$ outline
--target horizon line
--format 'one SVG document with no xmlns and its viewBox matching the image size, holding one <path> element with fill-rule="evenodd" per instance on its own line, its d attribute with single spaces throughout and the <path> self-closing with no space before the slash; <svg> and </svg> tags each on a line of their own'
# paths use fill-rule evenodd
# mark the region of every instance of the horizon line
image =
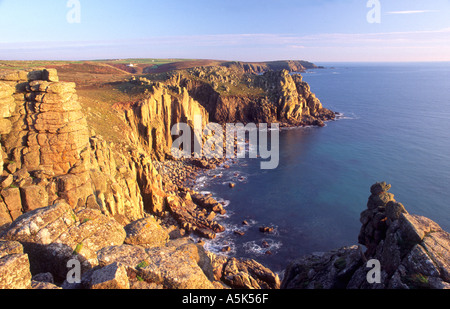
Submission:
<svg viewBox="0 0 450 309">
<path fill-rule="evenodd" d="M 142 58 L 138 57 L 121 57 L 119 58 L 110 58 L 76 59 L 65 59 L 61 60 L 51 59 L 44 59 L 22 60 L 8 60 L 0 59 L 0 62 L 68 62 L 83 62 L 104 61 L 127 60 L 170 60 L 193 61 L 207 61 L 230 62 L 257 63 L 263 63 L 285 61 L 301 61 L 308 62 L 314 64 L 322 62 L 343 63 L 445 63 L 450 62 L 450 60 L 404 60 L 406 61 L 398 60 L 356 60 L 352 61 L 332 60 L 319 60 L 317 61 L 301 59 L 285 59 L 257 61 L 251 60 L 226 60 L 222 59 L 202 58 L 189 58 L 169 57 L 165 58 L 143 57 Z"/>
</svg>

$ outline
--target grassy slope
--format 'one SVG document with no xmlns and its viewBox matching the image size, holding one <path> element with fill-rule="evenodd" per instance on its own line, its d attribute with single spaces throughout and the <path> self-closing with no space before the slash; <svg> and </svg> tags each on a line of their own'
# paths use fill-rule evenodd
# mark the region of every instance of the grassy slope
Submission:
<svg viewBox="0 0 450 309">
<path fill-rule="evenodd" d="M 168 59 L 130 59 L 82 61 L 0 61 L 0 72 L 6 70 L 28 70 L 46 68 L 56 68 L 61 81 L 76 82 L 80 102 L 84 109 L 90 128 L 104 137 L 107 141 L 119 144 L 123 143 L 123 133 L 126 128 L 122 120 L 123 114 L 112 107 L 116 104 L 125 105 L 130 102 L 134 102 L 142 98 L 142 93 L 133 91 L 133 86 L 128 83 L 129 78 L 134 75 L 141 75 L 146 70 L 146 76 L 154 76 L 157 80 L 159 75 L 175 70 L 183 70 L 200 66 L 214 66 L 224 63 L 224 61 L 212 60 Z M 236 85 L 219 84 L 217 91 L 223 95 L 238 95 L 257 96 L 262 95 L 261 89 L 247 87 L 243 82 Z M 131 62 L 137 70 L 131 73 L 127 66 Z"/>
</svg>

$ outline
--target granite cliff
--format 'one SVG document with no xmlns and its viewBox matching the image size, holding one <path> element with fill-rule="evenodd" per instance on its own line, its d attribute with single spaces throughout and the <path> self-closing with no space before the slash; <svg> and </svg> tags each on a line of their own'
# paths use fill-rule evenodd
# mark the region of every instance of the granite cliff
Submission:
<svg viewBox="0 0 450 309">
<path fill-rule="evenodd" d="M 244 67 L 234 65 L 196 68 L 175 72 L 129 78 L 120 84 L 143 95 L 141 99 L 113 105 L 127 130 L 120 132 L 120 144 L 116 144 L 90 129 L 85 110 L 80 103 L 75 82 L 61 82 L 56 69 L 0 72 L 0 288 L 69 289 L 79 288 L 100 289 L 120 288 L 213 289 L 225 288 L 278 289 L 281 284 L 279 276 L 256 261 L 218 255 L 205 251 L 201 239 L 212 239 L 225 230 L 215 218 L 226 213 L 224 206 L 210 196 L 193 191 L 189 185 L 197 173 L 223 163 L 220 159 L 174 159 L 170 150 L 173 140 L 170 127 L 181 121 L 192 126 L 195 116 L 202 116 L 202 127 L 209 122 L 278 122 L 285 126 L 324 125 L 324 121 L 334 119 L 335 114 L 324 107 L 298 75 L 285 70 L 255 74 Z M 448 251 L 440 250 L 439 244 L 448 249 L 448 235 L 427 219 L 410 215 L 394 201 L 384 184 L 373 188 L 368 210 L 363 213 L 360 243 L 368 248 L 365 257 L 356 247 L 346 248 L 318 257 L 307 258 L 308 269 L 299 262 L 287 269 L 283 288 L 321 286 L 326 288 L 348 286 L 364 288 L 362 263 L 364 258 L 377 257 L 385 266 L 382 287 L 404 287 L 413 273 L 425 276 L 432 287 L 445 287 L 448 283 Z M 81 281 L 74 283 L 68 281 L 69 264 L 75 261 L 81 265 Z M 435 268 L 413 270 L 423 264 L 406 263 L 413 251 L 412 259 L 422 258 L 429 267 L 428 256 Z M 320 277 L 330 269 L 331 278 Z M 193 234 L 201 241 L 193 241 Z"/>
<path fill-rule="evenodd" d="M 270 70 L 260 74 L 247 73 L 243 68 L 233 66 L 229 68 L 225 67 L 205 67 L 190 69 L 185 73 L 172 77 L 169 83 L 181 85 L 186 88 L 191 96 L 204 106 L 210 116 L 210 121 L 221 123 L 233 123 L 237 122 L 246 123 L 279 123 L 284 126 L 297 126 L 314 125 L 323 126 L 325 121 L 335 120 L 335 113 L 323 107 L 321 103 L 311 91 L 309 85 L 302 81 L 302 76 L 298 74 L 292 74 L 286 69 L 275 71 Z"/>
<path fill-rule="evenodd" d="M 450 234 L 442 229 L 439 225 L 426 217 L 409 214 L 403 205 L 395 200 L 393 194 L 388 192 L 391 186 L 383 182 L 374 184 L 371 188 L 371 194 L 368 201 L 366 210 L 361 213 L 362 228 L 358 237 L 359 245 L 346 247 L 327 252 L 305 256 L 290 264 L 286 270 L 281 288 L 286 289 L 450 289 Z M 367 263 L 375 259 L 380 265 L 379 281 L 369 282 L 368 277 L 376 279 L 371 271 L 375 265 Z"/>
<path fill-rule="evenodd" d="M 122 135 L 127 147 L 118 147 L 88 129 L 86 118 L 80 104 L 74 83 L 60 81 L 55 69 L 6 72 L 0 76 L 1 181 L 0 204 L 0 288 L 242 288 L 278 288 L 280 283 L 278 276 L 256 261 L 222 257 L 205 251 L 201 243 L 195 243 L 188 235 L 193 234 L 206 238 L 214 238 L 215 234 L 224 230 L 215 220 L 215 214 L 225 213 L 223 206 L 212 198 L 201 195 L 182 186 L 183 181 L 177 182 L 181 174 L 213 166 L 213 162 L 201 160 L 174 161 L 170 158 L 171 126 L 178 122 L 192 123 L 194 115 L 201 115 L 205 124 L 209 118 L 205 108 L 190 96 L 186 88 L 157 83 L 146 86 L 146 98 L 118 108 L 123 112 L 123 119 L 129 129 Z M 68 263 L 75 260 L 81 264 L 82 281 L 75 284 L 68 282 Z"/>
<path fill-rule="evenodd" d="M 314 64 L 306 61 L 300 61 L 289 60 L 285 61 L 281 61 L 261 62 L 227 62 L 222 64 L 223 66 L 228 67 L 237 67 L 243 69 L 247 73 L 254 73 L 254 74 L 267 72 L 268 71 L 276 71 L 287 70 L 290 72 L 304 72 L 309 69 L 315 69 L 319 68 Z"/>
</svg>

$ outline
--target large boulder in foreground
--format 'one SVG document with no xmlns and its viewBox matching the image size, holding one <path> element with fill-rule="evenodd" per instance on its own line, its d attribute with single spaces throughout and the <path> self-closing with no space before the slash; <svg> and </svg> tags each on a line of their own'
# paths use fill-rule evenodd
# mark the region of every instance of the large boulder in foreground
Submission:
<svg viewBox="0 0 450 309">
<path fill-rule="evenodd" d="M 0 241 L 0 289 L 26 289 L 31 288 L 31 280 L 32 278 L 30 270 L 30 266 L 27 254 L 24 254 L 22 245 L 18 242 L 12 241 Z"/>
<path fill-rule="evenodd" d="M 209 252 L 208 255 L 211 260 L 215 279 L 224 283 L 228 286 L 234 289 L 280 289 L 280 281 L 279 276 L 266 267 L 254 260 L 248 259 L 241 259 L 219 255 Z"/>
<path fill-rule="evenodd" d="M 160 247 L 166 245 L 169 239 L 169 235 L 167 231 L 161 227 L 153 217 L 149 217 L 134 221 L 129 224 L 124 228 L 126 232 L 126 236 L 125 243 L 132 245 L 138 245 L 149 248 L 154 247 Z"/>
<path fill-rule="evenodd" d="M 214 289 L 212 269 L 203 247 L 195 244 L 186 239 L 182 239 L 169 242 L 165 247 L 143 249 L 143 247 L 127 245 L 107 247 L 100 251 L 98 257 L 101 266 L 106 266 L 115 263 L 119 263 L 125 266 L 132 275 L 132 276 L 148 283 L 152 283 L 162 286 L 167 289 Z"/>
<path fill-rule="evenodd" d="M 113 219 L 107 217 L 97 210 L 87 209 L 75 211 L 66 203 L 57 203 L 51 206 L 35 210 L 22 215 L 0 234 L 0 239 L 19 242 L 23 245 L 24 251 L 30 258 L 31 270 L 32 274 L 51 272 L 57 282 L 62 282 L 66 277 L 68 271 L 67 262 L 72 259 L 79 260 L 84 271 L 98 265 L 97 252 L 107 246 L 123 244 L 126 234 L 122 226 Z"/>
<path fill-rule="evenodd" d="M 387 191 L 392 187 L 383 182 L 372 186 L 367 208 L 361 215 L 362 228 L 358 238 L 361 245 L 367 247 L 364 253 L 362 246 L 349 247 L 325 253 L 303 257 L 292 263 L 286 270 L 282 288 L 291 289 L 329 288 L 354 289 L 450 289 L 450 234 L 442 229 L 437 223 L 423 216 L 409 214 L 401 203 L 396 202 L 393 195 Z M 367 267 L 370 260 L 377 260 L 381 266 L 379 283 L 369 283 L 368 275 L 372 275 L 373 266 Z"/>
</svg>

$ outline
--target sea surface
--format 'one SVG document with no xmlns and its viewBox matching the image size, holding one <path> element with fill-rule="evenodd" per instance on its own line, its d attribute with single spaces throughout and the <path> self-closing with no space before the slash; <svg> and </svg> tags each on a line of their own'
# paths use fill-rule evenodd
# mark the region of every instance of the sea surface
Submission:
<svg viewBox="0 0 450 309">
<path fill-rule="evenodd" d="M 220 253 L 224 245 L 231 248 L 227 255 L 254 259 L 279 273 L 294 259 L 306 254 L 334 249 L 356 244 L 361 225 L 359 221 L 360 213 L 365 210 L 371 185 L 382 180 L 392 185 L 390 192 L 394 194 L 397 201 L 403 203 L 410 213 L 426 216 L 440 224 L 445 230 L 450 231 L 450 63 L 404 63 L 400 64 L 340 63 L 318 63 L 326 67 L 301 74 L 325 107 L 342 114 L 338 121 L 328 122 L 325 128 L 314 127 L 285 130 L 280 133 L 280 164 L 276 170 L 261 170 L 259 159 L 240 159 L 228 169 L 221 167 L 208 173 L 197 180 L 196 189 L 205 193 L 209 192 L 226 205 L 227 214 L 218 219 L 228 230 L 206 244 L 207 249 Z M 272 234 L 264 234 L 259 231 L 259 226 L 270 226 L 275 228 Z M 228 187 L 231 180 L 237 184 L 235 188 Z M 242 231 L 245 235 L 237 235 L 233 231 Z"/>
</svg>

